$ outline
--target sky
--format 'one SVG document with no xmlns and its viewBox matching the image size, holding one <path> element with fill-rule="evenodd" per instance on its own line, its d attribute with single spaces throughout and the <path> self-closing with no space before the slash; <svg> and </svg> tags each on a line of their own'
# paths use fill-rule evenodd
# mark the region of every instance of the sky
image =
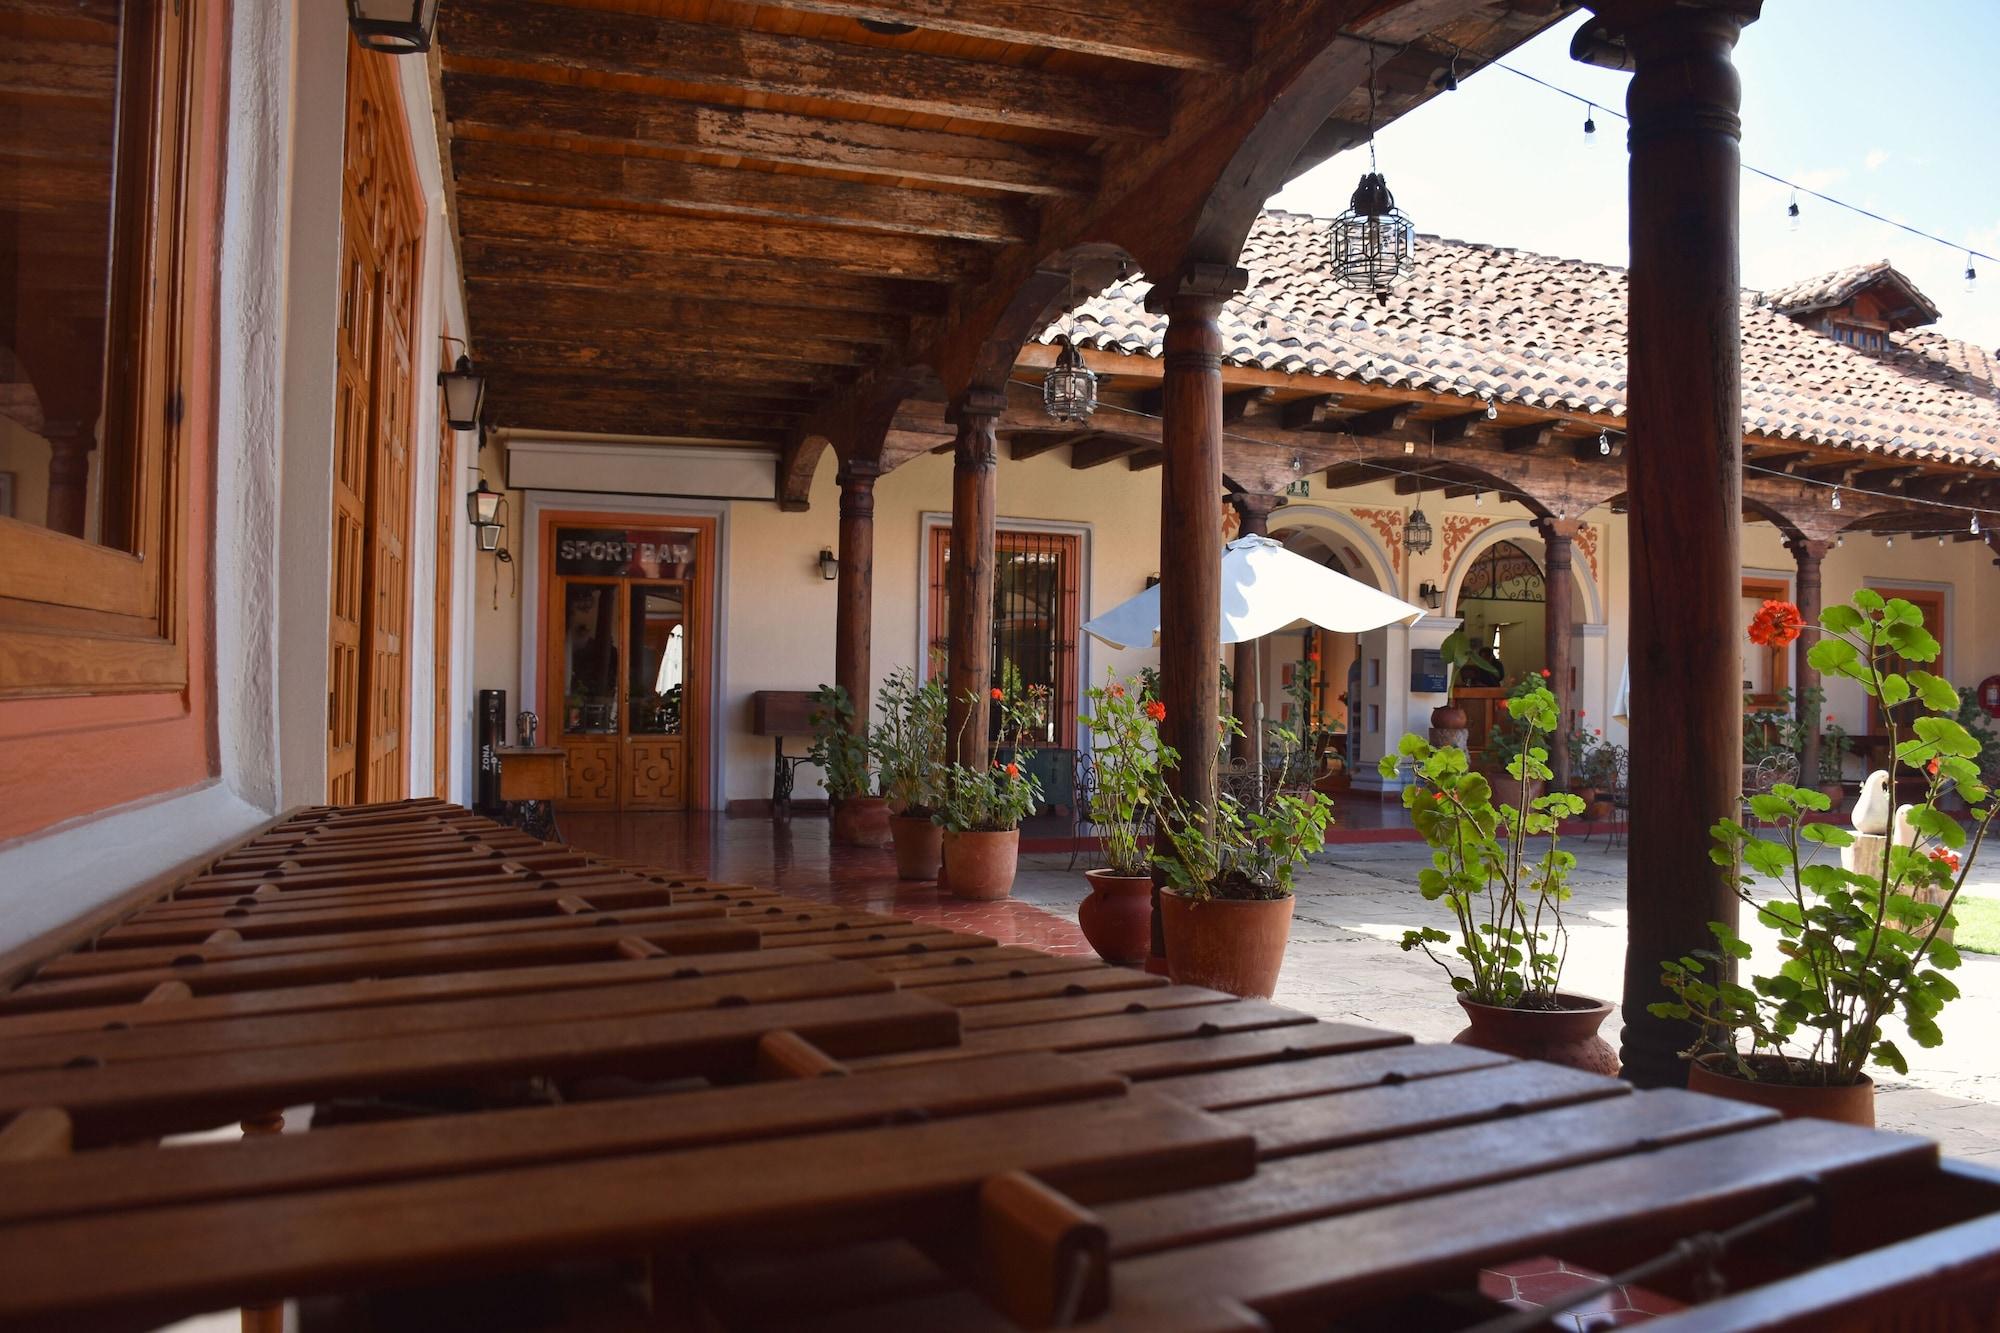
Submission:
<svg viewBox="0 0 2000 1333">
<path fill-rule="evenodd" d="M 1745 29 L 1735 54 L 1743 85 L 1743 161 L 1973 249 L 2000 252 L 2000 0 L 1766 0 L 1762 17 Z M 1489 66 L 1379 133 L 1377 157 L 1397 202 L 1421 232 L 1621 265 L 1627 260 L 1625 123 L 1599 110 L 1595 136 L 1583 135 L 1586 107 L 1499 68 Z M 1745 286 L 1765 289 L 1856 263 L 1888 258 L 1942 311 L 1939 331 L 2000 349 L 2000 263 L 1973 259 L 1980 278 L 1966 292 L 1966 255 L 1800 194 L 1798 226 L 1787 217 L 1788 188 L 1745 173 L 1742 194 L 1742 267 Z M 1628 75 L 1579 64 L 1567 55 L 1571 35 L 1587 16 L 1578 14 L 1502 61 L 1622 113 Z M 1271 206 L 1322 215 L 1341 212 L 1366 166 L 1365 148 L 1323 162 L 1274 198 Z"/>
</svg>

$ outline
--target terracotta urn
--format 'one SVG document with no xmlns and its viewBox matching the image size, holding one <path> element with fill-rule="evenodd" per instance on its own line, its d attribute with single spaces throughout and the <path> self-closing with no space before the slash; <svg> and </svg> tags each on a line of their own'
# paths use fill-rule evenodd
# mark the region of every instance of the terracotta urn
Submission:
<svg viewBox="0 0 2000 1333">
<path fill-rule="evenodd" d="M 1428 741 L 1435 747 L 1466 749 L 1469 738 L 1469 726 L 1466 712 L 1454 704 L 1448 703 L 1432 709 Z"/>
<path fill-rule="evenodd" d="M 1558 992 L 1555 997 L 1560 1008 L 1544 1010 L 1502 1007 L 1472 1001 L 1462 995 L 1457 998 L 1468 1019 L 1468 1026 L 1453 1038 L 1454 1042 L 1524 1059 L 1538 1060 L 1614 1077 L 1621 1067 L 1616 1051 L 1597 1033 L 1613 1007 L 1605 1001 Z"/>
<path fill-rule="evenodd" d="M 943 829 L 927 816 L 898 815 L 890 821 L 898 878 L 912 880 L 932 880 L 938 878 L 942 861 Z"/>
<path fill-rule="evenodd" d="M 1822 794 L 1828 797 L 1832 804 L 1832 811 L 1838 811 L 1846 798 L 1846 784 L 1842 782 L 1828 782 L 1820 784 L 1819 789 Z"/>
<path fill-rule="evenodd" d="M 942 840 L 943 876 L 940 885 L 956 897 L 976 900 L 1004 899 L 1009 895 L 1015 877 L 1018 857 L 1019 832 L 1017 828 L 998 832 L 963 832 L 944 830 Z"/>
<path fill-rule="evenodd" d="M 1865 1074 L 1853 1085 L 1828 1086 L 1784 1084 L 1766 1079 L 1751 1082 L 1728 1071 L 1724 1055 L 1703 1055 L 1689 1065 L 1689 1090 L 1774 1109 L 1787 1119 L 1813 1118 L 1873 1128 L 1875 1124 L 1874 1086 Z M 1747 1057 L 1753 1068 L 1779 1065 L 1770 1056 Z"/>
<path fill-rule="evenodd" d="M 1211 899 L 1198 901 L 1164 889 L 1160 896 L 1169 977 L 1177 984 L 1197 985 L 1245 997 L 1268 998 L 1274 993 L 1292 922 L 1294 903 L 1292 895 L 1269 899 Z"/>
<path fill-rule="evenodd" d="M 1113 964 L 1138 965 L 1144 961 L 1151 947 L 1151 893 L 1153 885 L 1151 874 L 1125 875 L 1110 869 L 1095 869 L 1084 872 L 1092 891 L 1078 906 L 1078 921 L 1083 933 L 1100 957 Z"/>
<path fill-rule="evenodd" d="M 887 799 L 877 796 L 843 797 L 832 806 L 832 837 L 837 842 L 863 847 L 886 848 L 893 843 Z"/>
</svg>

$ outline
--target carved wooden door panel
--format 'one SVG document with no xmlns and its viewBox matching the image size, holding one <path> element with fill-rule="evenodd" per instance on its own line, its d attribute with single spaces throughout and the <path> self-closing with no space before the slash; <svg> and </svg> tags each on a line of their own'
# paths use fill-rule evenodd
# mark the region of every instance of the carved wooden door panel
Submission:
<svg viewBox="0 0 2000 1333">
<path fill-rule="evenodd" d="M 369 476 L 377 271 L 367 216 L 350 190 L 344 210 L 341 287 L 338 312 L 337 387 L 333 492 L 328 693 L 328 802 L 347 805 L 360 800 L 357 773 L 362 706 L 361 642 Z"/>
<path fill-rule="evenodd" d="M 691 696 L 688 586 L 682 582 L 634 583 L 625 584 L 626 608 L 625 746 L 621 759 L 620 804 L 627 810 L 678 810 L 687 805 L 684 758 Z"/>
<path fill-rule="evenodd" d="M 350 45 L 342 214 L 342 285 L 339 328 L 328 709 L 328 799 L 335 804 L 393 799 L 405 793 L 407 768 L 403 743 L 407 672 L 404 649 L 409 601 L 408 544 L 410 531 L 413 343 L 423 212 L 390 61 Z"/>
<path fill-rule="evenodd" d="M 443 400 L 440 394 L 438 431 L 439 435 L 434 563 L 433 700 L 433 793 L 439 800 L 448 798 L 450 722 L 450 672 L 453 619 L 453 561 L 458 493 L 455 477 L 455 434 L 445 420 Z"/>
<path fill-rule="evenodd" d="M 557 742 L 568 753 L 569 797 L 562 808 L 581 810 L 610 810 L 619 808 L 619 759 L 623 747 L 621 705 L 623 671 L 624 590 L 619 581 L 560 579 L 555 589 L 555 616 L 549 654 L 556 711 L 552 730 Z"/>
</svg>

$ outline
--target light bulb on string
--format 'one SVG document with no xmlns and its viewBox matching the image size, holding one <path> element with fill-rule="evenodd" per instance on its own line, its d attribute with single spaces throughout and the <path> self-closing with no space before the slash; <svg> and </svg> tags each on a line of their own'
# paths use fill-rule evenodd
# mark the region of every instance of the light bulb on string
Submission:
<svg viewBox="0 0 2000 1333">
<path fill-rule="evenodd" d="M 1598 439 L 1598 451 L 1601 456 L 1608 456 L 1611 451 L 1611 443 L 1606 429 L 1601 429 Z"/>
<path fill-rule="evenodd" d="M 1595 105 L 1587 103 L 1586 119 L 1583 124 L 1583 130 L 1586 146 L 1595 145 L 1596 126 L 1594 118 Z"/>
<path fill-rule="evenodd" d="M 1981 530 L 1977 513 L 1975 512 L 1971 517 L 1969 524 L 1969 534 L 1976 537 L 1980 535 Z"/>
<path fill-rule="evenodd" d="M 1497 418 L 1497 406 L 1493 398 L 1489 394 L 1485 401 L 1485 415 L 1487 420 L 1492 420 Z"/>
<path fill-rule="evenodd" d="M 1832 490 L 1830 505 L 1831 510 L 1838 511 L 1842 509 L 1841 488 L 1837 486 Z"/>
<path fill-rule="evenodd" d="M 1414 455 L 1416 450 L 1414 441 L 1405 441 L 1403 451 L 1405 455 Z"/>
<path fill-rule="evenodd" d="M 1473 498 L 1475 507 L 1483 507 L 1483 491 L 1475 491 Z"/>
<path fill-rule="evenodd" d="M 1844 547 L 1844 534 L 1837 534 L 1834 544 L 1836 548 Z"/>
<path fill-rule="evenodd" d="M 1938 545 L 1941 549 L 1945 547 L 1946 543 L 1945 537 L 1941 534 L 1938 538 Z"/>
<path fill-rule="evenodd" d="M 1964 273 L 1965 292 L 1972 293 L 1976 288 L 1977 273 L 1972 261 L 1972 256 L 1969 251 L 1966 256 L 1966 265 Z"/>
<path fill-rule="evenodd" d="M 1798 202 L 1796 190 L 1791 195 L 1787 208 L 1788 224 L 1790 230 L 1797 231 L 1801 224 L 1801 210 Z"/>
<path fill-rule="evenodd" d="M 1893 535 L 1885 535 L 1885 549 L 1893 548 Z"/>
</svg>

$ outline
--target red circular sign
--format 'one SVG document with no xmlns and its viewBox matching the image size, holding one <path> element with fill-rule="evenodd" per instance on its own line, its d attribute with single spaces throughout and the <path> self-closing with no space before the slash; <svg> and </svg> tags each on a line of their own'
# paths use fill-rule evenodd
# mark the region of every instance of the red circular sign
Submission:
<svg viewBox="0 0 2000 1333">
<path fill-rule="evenodd" d="M 1990 717 L 2000 717 L 2000 675 L 1993 675 L 1984 679 L 1978 687 L 1977 694 L 1978 701 L 1983 711 Z"/>
</svg>

